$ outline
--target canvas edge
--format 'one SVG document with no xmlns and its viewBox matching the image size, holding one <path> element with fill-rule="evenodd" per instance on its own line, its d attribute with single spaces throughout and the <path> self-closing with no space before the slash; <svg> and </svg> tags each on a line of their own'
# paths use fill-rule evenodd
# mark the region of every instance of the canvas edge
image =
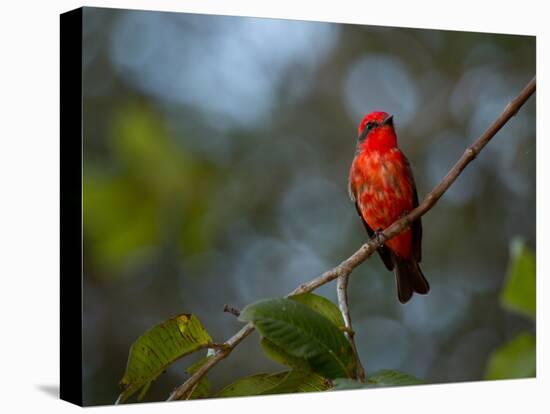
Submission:
<svg viewBox="0 0 550 414">
<path fill-rule="evenodd" d="M 82 375 L 83 371 L 82 356 L 82 227 L 82 43 L 83 7 L 60 14 L 60 389 L 60 399 L 82 406 L 83 402 Z"/>
</svg>

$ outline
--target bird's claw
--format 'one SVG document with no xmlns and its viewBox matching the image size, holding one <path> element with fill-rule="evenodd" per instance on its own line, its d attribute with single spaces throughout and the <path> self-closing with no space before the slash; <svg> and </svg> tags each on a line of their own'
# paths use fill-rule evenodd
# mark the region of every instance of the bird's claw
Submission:
<svg viewBox="0 0 550 414">
<path fill-rule="evenodd" d="M 355 333 L 353 329 L 349 327 L 345 326 L 341 326 L 340 329 L 342 331 L 353 337 Z"/>
<path fill-rule="evenodd" d="M 377 241 L 378 243 L 383 244 L 385 240 L 385 236 L 383 233 L 382 229 L 379 229 L 374 232 L 374 237 Z"/>
</svg>

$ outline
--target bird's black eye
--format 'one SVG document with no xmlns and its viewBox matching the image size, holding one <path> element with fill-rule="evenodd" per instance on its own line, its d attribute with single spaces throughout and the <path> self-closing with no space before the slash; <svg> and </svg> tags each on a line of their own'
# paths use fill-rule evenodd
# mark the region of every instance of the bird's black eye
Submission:
<svg viewBox="0 0 550 414">
<path fill-rule="evenodd" d="M 368 133 L 378 125 L 375 121 L 371 121 L 367 122 L 360 136 L 359 137 L 359 141 L 362 141 L 367 137 Z"/>
<path fill-rule="evenodd" d="M 377 125 L 376 122 L 372 121 L 371 121 L 366 124 L 365 129 L 369 131 L 371 130 Z"/>
<path fill-rule="evenodd" d="M 367 136 L 371 130 L 380 125 L 375 121 L 370 121 L 366 123 L 362 132 L 358 139 L 360 140 L 358 141 L 363 141 Z"/>
</svg>

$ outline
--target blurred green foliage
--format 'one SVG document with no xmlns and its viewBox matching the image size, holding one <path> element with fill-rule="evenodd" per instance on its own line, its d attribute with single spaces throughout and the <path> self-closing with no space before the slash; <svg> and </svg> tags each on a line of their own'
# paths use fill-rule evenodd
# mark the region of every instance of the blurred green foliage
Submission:
<svg viewBox="0 0 550 414">
<path fill-rule="evenodd" d="M 524 240 L 520 238 L 515 238 L 510 245 L 510 260 L 504 287 L 500 297 L 502 305 L 508 310 L 522 314 L 535 320 L 536 312 L 536 264 L 534 252 L 527 246 Z"/>
<path fill-rule="evenodd" d="M 505 308 L 534 320 L 536 315 L 536 292 L 535 287 L 536 283 L 535 258 L 533 251 L 528 247 L 523 239 L 517 238 L 510 243 L 510 258 L 506 281 L 501 294 L 501 303 Z M 532 377 L 536 375 L 536 336 L 528 332 L 523 332 L 516 335 L 513 339 L 496 349 L 489 358 L 485 378 L 488 379 L 504 379 Z"/>
<path fill-rule="evenodd" d="M 217 205 L 209 205 L 209 194 L 215 191 L 220 170 L 214 163 L 210 163 L 187 156 L 184 147 L 175 143 L 157 113 L 146 105 L 135 104 L 123 107 L 115 114 L 109 141 L 114 164 L 109 169 L 102 165 L 87 164 L 84 170 L 85 205 L 84 212 L 84 232 L 93 247 L 90 251 L 96 264 L 102 267 L 112 277 L 121 276 L 120 267 L 127 262 L 130 255 L 143 248 L 161 243 L 167 226 L 169 234 L 175 228 L 183 256 L 197 254 L 209 247 L 215 234 Z"/>
<path fill-rule="evenodd" d="M 520 333 L 510 341 L 497 349 L 489 359 L 488 364 L 486 379 L 509 379 L 534 377 L 536 373 L 536 340 L 535 336 L 529 333 Z"/>
</svg>

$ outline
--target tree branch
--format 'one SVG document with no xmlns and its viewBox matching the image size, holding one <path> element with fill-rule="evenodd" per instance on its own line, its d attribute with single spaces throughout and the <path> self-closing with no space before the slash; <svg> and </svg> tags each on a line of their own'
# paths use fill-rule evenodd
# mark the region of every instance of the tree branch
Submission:
<svg viewBox="0 0 550 414">
<path fill-rule="evenodd" d="M 536 90 L 536 78 L 534 77 L 524 88 L 506 107 L 503 112 L 493 123 L 473 144 L 468 147 L 460 158 L 438 185 L 430 192 L 418 206 L 408 214 L 395 222 L 383 231 L 363 245 L 351 256 L 335 267 L 325 272 L 316 278 L 300 286 L 287 296 L 310 292 L 327 283 L 339 277 L 348 277 L 354 269 L 375 252 L 378 247 L 407 228 L 418 218 L 425 214 L 431 209 L 454 182 L 464 169 L 496 134 L 519 110 Z M 179 386 L 173 391 L 168 400 L 184 399 L 204 375 L 215 365 L 228 356 L 237 345 L 254 330 L 253 323 L 248 323 L 225 343 L 228 347 L 217 351 L 215 355 L 211 358 L 184 383 Z"/>
<path fill-rule="evenodd" d="M 351 324 L 351 317 L 349 309 L 347 289 L 349 280 L 350 273 L 338 277 L 337 282 L 337 291 L 338 303 L 344 320 L 345 334 L 351 345 L 357 364 L 356 373 L 359 380 L 364 383 L 366 382 L 365 370 L 360 360 L 354 337 L 355 333 Z"/>
</svg>

